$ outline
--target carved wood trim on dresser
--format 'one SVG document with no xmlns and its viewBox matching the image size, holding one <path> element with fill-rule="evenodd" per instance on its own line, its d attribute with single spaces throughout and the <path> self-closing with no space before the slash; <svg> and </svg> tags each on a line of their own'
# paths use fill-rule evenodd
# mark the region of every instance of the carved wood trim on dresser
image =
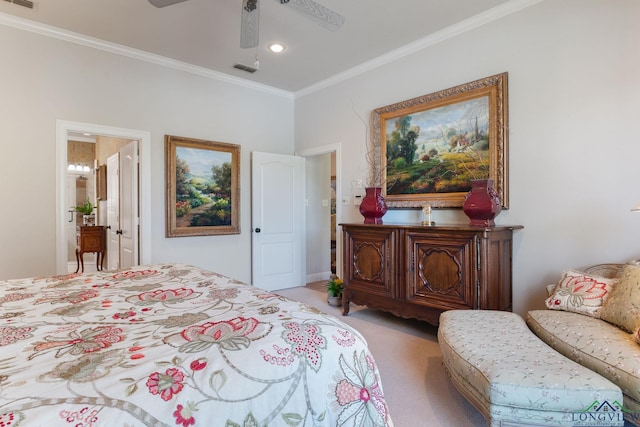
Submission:
<svg viewBox="0 0 640 427">
<path fill-rule="evenodd" d="M 512 233 L 523 226 L 507 226 L 485 227 L 358 224 L 341 224 L 343 232 L 344 280 L 343 304 L 345 316 L 349 313 L 350 302 L 390 312 L 400 317 L 420 319 L 438 326 L 440 312 L 452 309 L 482 309 L 511 310 L 511 296 Z"/>
</svg>

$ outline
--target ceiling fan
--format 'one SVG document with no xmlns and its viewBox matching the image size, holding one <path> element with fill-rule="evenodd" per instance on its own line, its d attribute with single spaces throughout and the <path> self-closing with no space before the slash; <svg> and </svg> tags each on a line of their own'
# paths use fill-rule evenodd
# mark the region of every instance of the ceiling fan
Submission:
<svg viewBox="0 0 640 427">
<path fill-rule="evenodd" d="M 312 0 L 276 0 L 282 4 L 286 5 L 307 18 L 332 31 L 338 30 L 344 22 L 344 17 Z M 241 39 L 240 44 L 242 48 L 250 48 L 258 46 L 259 42 L 259 0 L 242 0 L 241 33 Z M 159 8 L 186 1 L 187 0 L 147 0 L 154 6 Z"/>
</svg>

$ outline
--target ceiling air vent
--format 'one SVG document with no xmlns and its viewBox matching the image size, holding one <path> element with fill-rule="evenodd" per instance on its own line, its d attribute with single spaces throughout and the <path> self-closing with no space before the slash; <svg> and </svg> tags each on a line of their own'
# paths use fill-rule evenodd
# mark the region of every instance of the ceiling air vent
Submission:
<svg viewBox="0 0 640 427">
<path fill-rule="evenodd" d="M 254 68 L 246 65 L 240 64 L 236 64 L 235 63 L 234 68 L 251 73 L 253 73 L 257 71 L 257 68 Z"/>
<path fill-rule="evenodd" d="M 22 6 L 30 9 L 34 9 L 34 2 L 27 0 L 4 0 L 7 2 L 12 3 L 16 5 Z"/>
</svg>

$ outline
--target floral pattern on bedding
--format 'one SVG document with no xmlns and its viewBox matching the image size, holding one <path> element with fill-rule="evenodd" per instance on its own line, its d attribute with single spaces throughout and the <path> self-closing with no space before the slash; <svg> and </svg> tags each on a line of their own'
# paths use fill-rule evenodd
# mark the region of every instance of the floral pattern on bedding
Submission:
<svg viewBox="0 0 640 427">
<path fill-rule="evenodd" d="M 214 273 L 181 264 L 140 266 L 124 271 L 0 281 L 0 424 L 15 426 L 208 426 L 392 426 L 377 368 L 362 336 L 338 319 L 310 307 Z"/>
</svg>

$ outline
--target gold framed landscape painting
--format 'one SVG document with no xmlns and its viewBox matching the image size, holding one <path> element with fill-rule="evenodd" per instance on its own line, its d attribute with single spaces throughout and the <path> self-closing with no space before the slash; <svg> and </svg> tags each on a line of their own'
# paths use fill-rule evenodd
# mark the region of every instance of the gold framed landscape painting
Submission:
<svg viewBox="0 0 640 427">
<path fill-rule="evenodd" d="M 393 208 L 417 208 L 428 204 L 433 207 L 461 207 L 474 179 L 492 179 L 499 196 L 503 210 L 508 208 L 507 132 L 508 126 L 507 73 L 502 73 L 374 110 L 372 114 L 373 149 L 378 151 L 383 179 L 386 205 Z"/>
<path fill-rule="evenodd" d="M 165 141 L 166 181 L 166 237 L 197 236 L 239 234 L 240 204 L 240 145 L 167 135 Z"/>
</svg>

